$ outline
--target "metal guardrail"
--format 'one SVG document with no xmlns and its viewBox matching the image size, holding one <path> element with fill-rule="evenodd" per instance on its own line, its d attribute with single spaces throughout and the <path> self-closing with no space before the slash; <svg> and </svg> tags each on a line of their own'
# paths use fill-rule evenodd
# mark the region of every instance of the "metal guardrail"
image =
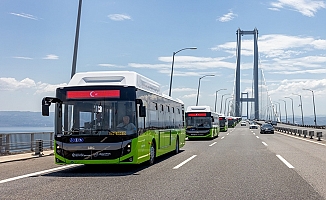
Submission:
<svg viewBox="0 0 326 200">
<path fill-rule="evenodd" d="M 35 132 L 31 133 L 0 133 L 0 155 L 5 155 L 14 154 L 22 152 L 27 152 L 29 151 L 34 152 L 38 152 L 40 147 L 39 145 L 41 140 L 42 142 L 42 148 L 53 149 L 54 136 L 54 132 Z"/>
</svg>

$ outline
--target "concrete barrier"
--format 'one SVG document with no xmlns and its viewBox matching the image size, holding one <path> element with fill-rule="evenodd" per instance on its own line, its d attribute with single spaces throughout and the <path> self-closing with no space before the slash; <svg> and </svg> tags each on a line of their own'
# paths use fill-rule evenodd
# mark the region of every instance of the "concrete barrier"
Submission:
<svg viewBox="0 0 326 200">
<path fill-rule="evenodd" d="M 299 129 L 298 132 L 299 137 L 301 137 L 302 131 L 303 130 Z"/>
<path fill-rule="evenodd" d="M 322 141 L 321 140 L 320 138 L 322 137 L 322 132 L 317 132 L 316 134 L 318 138 L 317 142 L 318 141 Z"/>
<path fill-rule="evenodd" d="M 314 131 L 309 131 L 310 140 L 311 139 L 313 139 L 314 133 Z"/>
<path fill-rule="evenodd" d="M 307 130 L 303 130 L 303 137 L 306 138 L 308 130 L 307 132 Z"/>
</svg>

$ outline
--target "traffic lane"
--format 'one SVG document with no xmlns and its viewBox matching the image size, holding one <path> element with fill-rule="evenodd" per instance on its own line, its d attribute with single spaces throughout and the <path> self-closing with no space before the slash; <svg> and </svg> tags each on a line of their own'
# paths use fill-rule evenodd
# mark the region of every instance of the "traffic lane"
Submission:
<svg viewBox="0 0 326 200">
<path fill-rule="evenodd" d="M 54 164 L 54 156 L 52 155 L 53 156 L 40 157 L 36 157 L 31 159 L 14 161 L 12 162 L 2 163 L 0 166 L 0 180 L 6 179 L 31 173 L 34 173 L 40 171 L 56 168 L 60 166 L 61 165 L 58 165 Z M 187 144 L 183 149 L 182 147 L 181 151 L 189 150 L 187 151 L 196 151 L 206 147 L 211 144 L 216 142 L 219 138 L 216 138 L 212 140 L 197 140 L 187 141 L 186 144 Z M 228 134 L 225 132 L 221 132 L 220 137 L 226 134 Z M 187 146 L 191 146 L 191 149 L 187 148 Z"/>
<path fill-rule="evenodd" d="M 145 165 L 127 167 L 119 166 L 95 166 L 91 168 L 83 166 L 78 166 L 71 169 L 63 170 L 60 172 L 56 172 L 44 175 L 39 174 L 35 176 L 26 178 L 19 180 L 15 180 L 15 186 L 9 187 L 9 190 L 6 190 L 6 194 L 8 194 L 8 197 L 14 193 L 17 197 L 24 197 L 28 194 L 13 192 L 14 191 L 19 191 L 21 186 L 17 183 L 24 182 L 27 180 L 33 181 L 35 177 L 43 178 L 41 177 L 76 177 L 83 178 L 89 177 L 124 176 L 128 176 L 134 174 L 138 174 L 144 170 L 154 170 L 161 171 L 165 169 L 170 170 L 175 166 L 179 164 L 194 153 L 199 154 L 203 149 L 208 148 L 213 144 L 217 144 L 221 137 L 219 137 L 212 140 L 204 140 L 187 142 L 187 144 L 181 151 L 178 155 L 174 155 L 170 154 L 166 156 L 163 156 L 157 159 L 157 164 L 147 169 L 147 166 Z M 70 179 L 66 181 L 69 183 L 59 183 L 65 185 L 76 185 L 76 183 L 70 183 Z M 35 191 L 30 191 L 31 197 L 33 197 L 33 192 Z M 228 134 L 227 133 L 221 133 L 220 136 Z M 9 174 L 6 178 L 13 178 Z M 51 194 L 51 192 L 47 192 L 47 196 Z M 45 183 L 41 185 L 49 186 Z M 53 159 L 49 162 L 53 163 Z M 1 193 L 5 196 L 5 193 L 3 192 Z M 29 167 L 33 165 L 28 164 Z M 15 188 L 16 185 L 19 188 Z M 28 163 L 33 163 L 32 161 Z M 22 166 L 21 164 L 17 166 Z M 9 182 L 5 184 L 10 184 Z M 48 163 L 47 161 L 44 163 Z M 30 189 L 33 190 L 33 188 Z"/>
<path fill-rule="evenodd" d="M 184 160 L 176 158 L 183 158 L 186 149 L 179 154 L 174 156 L 170 155 L 160 157 L 155 165 L 148 167 L 144 165 L 134 166 L 104 166 L 106 165 L 88 167 L 84 166 L 79 166 L 74 168 L 39 176 L 26 178 L 11 182 L 5 183 L 0 192 L 3 197 L 15 199 L 22 198 L 31 199 L 56 198 L 104 198 L 115 199 L 128 198 L 157 198 L 159 195 L 160 198 L 167 199 L 171 197 L 170 191 L 175 191 L 175 196 L 180 196 L 175 185 L 171 185 L 172 182 L 178 185 L 184 184 L 183 179 L 176 176 L 179 174 L 172 174 L 172 172 L 181 172 L 172 168 Z M 204 144 L 206 141 L 193 145 L 200 148 L 192 148 L 188 146 L 188 152 L 194 152 L 199 153 L 210 146 Z"/>
<path fill-rule="evenodd" d="M 240 129 L 226 136 L 223 140 L 218 141 L 215 145 L 203 148 L 196 157 L 181 167 L 175 170 L 171 168 L 171 164 L 175 164 L 173 160 L 185 154 L 186 150 L 180 154 L 164 159 L 153 166 L 124 172 L 117 168 L 118 172 L 112 175 L 112 169 L 105 169 L 105 166 L 101 166 L 102 169 L 82 167 L 74 169 L 66 170 L 39 177 L 31 178 L 29 182 L 24 184 L 35 186 L 30 189 L 31 194 L 21 190 L 19 195 L 13 197 L 21 197 L 21 195 L 28 195 L 35 198 L 65 198 L 69 199 L 76 198 L 102 198 L 117 199 L 126 198 L 135 199 L 141 198 L 148 199 L 152 198 L 157 199 L 234 199 L 323 199 L 293 170 L 289 169 L 276 158 L 275 154 L 271 153 L 252 132 L 247 129 Z M 38 190 L 33 192 L 32 188 L 38 185 Z M 189 146 L 187 151 L 197 151 Z M 23 184 L 26 179 L 18 182 L 18 184 Z M 48 192 L 39 192 L 44 190 Z"/>
<path fill-rule="evenodd" d="M 36 172 L 53 168 L 58 167 L 58 165 L 54 164 L 54 157 L 52 154 L 51 156 L 41 157 L 28 159 L 26 160 L 20 160 L 11 162 L 1 163 L 0 166 L 0 181 L 4 179 L 10 178 Z"/>
<path fill-rule="evenodd" d="M 224 195 L 224 199 L 304 199 L 321 199 L 319 195 L 315 192 L 311 186 L 307 183 L 294 171 L 286 166 L 277 158 L 275 153 L 269 151 L 257 136 L 257 130 L 251 131 L 243 127 L 238 127 L 236 131 L 225 138 L 225 140 L 220 144 L 219 153 L 215 155 L 217 162 L 212 166 L 218 166 L 218 170 L 216 178 L 217 185 L 219 185 L 219 191 Z M 212 158 L 206 160 L 215 160 Z"/>
<path fill-rule="evenodd" d="M 261 154 L 259 141 L 249 130 L 246 134 L 244 129 L 239 132 L 234 131 L 223 139 L 217 140 L 216 144 L 212 146 L 190 145 L 180 154 L 160 160 L 154 166 L 148 167 L 137 166 L 138 169 L 130 169 L 119 166 L 114 170 L 109 166 L 104 166 L 89 168 L 84 166 L 40 176 L 23 179 L 15 182 L 6 183 L 0 193 L 12 198 L 18 198 L 22 197 L 27 199 L 62 198 L 70 199 L 75 198 L 102 198 L 116 199 L 127 198 L 134 199 L 138 198 L 183 199 L 192 199 L 196 198 L 213 199 L 231 199 L 235 198 L 250 199 L 261 197 L 265 199 L 284 197 L 307 197 L 293 195 L 291 189 L 289 194 L 284 196 L 289 190 L 286 183 L 283 190 L 275 187 L 285 182 L 282 178 L 288 181 L 293 185 L 299 184 L 305 186 L 305 184 L 297 180 L 295 174 L 288 177 L 282 173 L 270 175 L 269 171 L 274 171 L 279 166 L 285 167 L 278 161 L 273 164 L 266 164 L 262 166 L 265 170 L 256 170 L 261 163 L 261 160 L 268 158 L 262 150 Z M 180 158 L 190 156 L 194 151 L 199 154 L 193 159 L 176 170 L 171 167 L 176 165 L 176 159 L 180 164 Z M 319 197 L 304 190 L 300 186 L 295 188 L 307 193 L 310 199 L 317 199 Z M 279 190 L 271 193 L 270 191 L 269 184 Z M 282 180 L 282 183 L 277 183 L 277 180 Z M 197 147 L 201 147 L 201 151 L 197 150 Z M 193 149 L 192 146 L 198 146 Z M 310 187 L 303 187 L 306 189 Z"/>
<path fill-rule="evenodd" d="M 276 154 L 282 154 L 285 159 L 294 166 L 294 170 L 313 187 L 317 191 L 326 199 L 326 175 L 325 171 L 326 167 L 326 150 L 325 146 L 313 143 L 307 141 L 301 140 L 297 137 L 291 136 L 290 135 L 276 132 L 276 134 L 272 135 L 262 135 L 261 138 L 268 146 L 268 149 Z"/>
</svg>

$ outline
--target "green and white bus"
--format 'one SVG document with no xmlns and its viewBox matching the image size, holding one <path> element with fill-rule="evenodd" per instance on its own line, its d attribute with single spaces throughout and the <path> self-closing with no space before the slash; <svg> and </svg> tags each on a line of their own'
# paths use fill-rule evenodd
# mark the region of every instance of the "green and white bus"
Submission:
<svg viewBox="0 0 326 200">
<path fill-rule="evenodd" d="M 225 116 L 221 114 L 219 116 L 220 130 L 221 131 L 226 132 L 228 129 L 228 118 Z"/>
<path fill-rule="evenodd" d="M 189 140 L 190 139 L 208 138 L 212 139 L 218 136 L 219 132 L 219 123 L 218 114 L 214 112 L 212 112 L 209 106 L 188 106 L 185 114 L 186 128 L 186 134 Z"/>
<path fill-rule="evenodd" d="M 75 74 L 67 86 L 56 89 L 56 97 L 44 97 L 42 101 L 42 116 L 48 116 L 51 103 L 55 103 L 55 125 L 54 152 L 56 164 L 138 164 L 147 161 L 152 165 L 156 157 L 171 152 L 178 153 L 180 148 L 185 145 L 184 112 L 184 105 L 182 101 L 173 99 L 161 93 L 159 84 L 135 72 L 123 71 L 106 71 L 104 72 L 88 72 Z"/>
</svg>

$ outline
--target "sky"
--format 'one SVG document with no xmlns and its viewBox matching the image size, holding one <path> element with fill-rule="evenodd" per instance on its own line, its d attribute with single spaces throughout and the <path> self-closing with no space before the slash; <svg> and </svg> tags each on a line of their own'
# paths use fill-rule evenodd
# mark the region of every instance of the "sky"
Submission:
<svg viewBox="0 0 326 200">
<path fill-rule="evenodd" d="M 233 94 L 236 63 L 236 30 L 252 31 L 256 28 L 258 32 L 259 67 L 263 72 L 270 99 L 280 103 L 282 110 L 286 101 L 288 112 L 292 101 L 288 97 L 293 98 L 295 115 L 300 116 L 300 104 L 299 95 L 301 95 L 303 111 L 305 116 L 313 115 L 312 93 L 314 93 L 317 116 L 326 114 L 325 98 L 326 94 L 326 1 L 318 0 L 250 0 L 242 1 L 230 0 L 226 1 L 206 0 L 197 1 L 173 0 L 95 0 L 83 0 L 81 18 L 76 72 L 99 71 L 135 71 L 159 83 L 164 94 L 169 94 L 172 59 L 173 53 L 185 48 L 196 47 L 196 50 L 186 49 L 175 54 L 174 70 L 172 85 L 172 97 L 180 99 L 184 102 L 186 107 L 196 104 L 198 86 L 200 81 L 200 94 L 198 98 L 198 105 L 207 105 L 220 110 L 221 95 L 225 95 L 225 99 Z M 41 99 L 46 96 L 55 96 L 55 88 L 67 85 L 70 79 L 71 73 L 78 5 L 79 0 L 35 0 L 31 1 L 21 0 L 0 0 L 0 111 L 41 111 Z M 243 35 L 241 46 L 241 91 L 251 94 L 253 67 L 253 35 Z"/>
</svg>

